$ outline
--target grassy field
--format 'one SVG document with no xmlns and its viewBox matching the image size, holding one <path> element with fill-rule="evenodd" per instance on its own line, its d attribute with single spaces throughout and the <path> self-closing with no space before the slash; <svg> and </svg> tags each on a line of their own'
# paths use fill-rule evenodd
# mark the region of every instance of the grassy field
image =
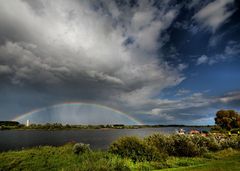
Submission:
<svg viewBox="0 0 240 171">
<path fill-rule="evenodd" d="M 240 152 L 235 150 L 228 149 L 215 153 L 210 153 L 202 157 L 194 157 L 190 158 L 186 157 L 168 157 L 165 161 L 159 162 L 137 162 L 135 163 L 129 159 L 121 158 L 116 155 L 111 154 L 103 151 L 96 151 L 79 155 L 74 154 L 72 150 L 73 144 L 69 144 L 59 147 L 52 147 L 48 146 L 40 147 L 18 151 L 12 151 L 0 153 L 0 171 L 15 170 L 39 170 L 37 171 L 46 170 L 59 170 L 63 171 L 67 170 L 74 171 L 93 171 L 102 170 L 100 171 L 109 170 L 127 171 L 130 170 L 157 170 L 161 169 L 166 170 L 177 170 L 181 171 L 186 170 L 225 170 L 240 170 Z"/>
</svg>

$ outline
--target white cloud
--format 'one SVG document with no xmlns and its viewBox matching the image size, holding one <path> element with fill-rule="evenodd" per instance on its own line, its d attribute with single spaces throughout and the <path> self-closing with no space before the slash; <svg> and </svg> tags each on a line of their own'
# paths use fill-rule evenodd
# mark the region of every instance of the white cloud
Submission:
<svg viewBox="0 0 240 171">
<path fill-rule="evenodd" d="M 186 70 L 184 69 L 188 68 L 188 64 L 181 63 L 178 65 L 178 69 L 181 71 Z"/>
<path fill-rule="evenodd" d="M 203 95 L 205 94 L 199 93 L 193 93 L 186 96 L 175 100 L 171 100 L 163 102 L 158 104 L 158 107 L 162 109 L 162 110 L 169 111 L 174 111 L 183 109 L 194 108 L 202 107 L 207 106 L 211 104 L 216 102 L 217 100 L 212 98 L 208 98 Z"/>
<path fill-rule="evenodd" d="M 208 62 L 209 58 L 205 55 L 203 55 L 197 59 L 197 61 L 196 65 L 204 64 Z"/>
<path fill-rule="evenodd" d="M 231 10 L 228 9 L 228 5 L 232 5 L 234 2 L 234 0 L 215 0 L 204 7 L 193 16 L 193 18 L 199 22 L 203 27 L 207 27 L 208 28 L 213 32 L 215 32 L 217 28 L 221 26 L 233 13 L 236 10 L 231 9 Z"/>
<path fill-rule="evenodd" d="M 157 115 L 160 119 L 169 120 L 173 120 L 174 118 L 174 117 L 165 113 L 164 112 L 162 109 L 158 108 L 155 108 L 151 110 L 150 113 L 150 114 L 155 115 Z"/>
<path fill-rule="evenodd" d="M 196 61 L 196 65 L 206 64 L 211 65 L 221 62 L 225 62 L 224 61 L 233 59 L 233 58 L 238 56 L 240 53 L 240 44 L 238 42 L 234 41 L 229 41 L 226 45 L 224 50 L 223 53 L 212 55 L 214 56 L 209 57 L 205 55 L 200 56 Z"/>
<path fill-rule="evenodd" d="M 192 91 L 185 89 L 179 89 L 176 94 L 176 96 L 182 96 L 190 93 Z"/>
</svg>

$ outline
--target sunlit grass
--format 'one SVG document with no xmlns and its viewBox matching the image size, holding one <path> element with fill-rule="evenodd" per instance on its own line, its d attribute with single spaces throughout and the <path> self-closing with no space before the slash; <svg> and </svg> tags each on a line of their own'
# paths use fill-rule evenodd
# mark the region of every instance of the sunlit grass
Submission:
<svg viewBox="0 0 240 171">
<path fill-rule="evenodd" d="M 170 167 L 171 165 L 171 168 L 165 169 L 162 170 L 165 171 L 239 171 L 240 169 L 240 152 L 236 150 L 228 149 L 213 153 L 209 153 L 208 158 L 196 158 L 198 157 L 192 158 L 184 158 L 186 157 L 179 158 L 171 157 L 168 161 Z"/>
<path fill-rule="evenodd" d="M 231 170 L 239 170 L 240 166 L 240 152 L 236 150 L 228 149 L 214 153 L 209 153 L 201 157 L 168 157 L 166 161 L 156 162 L 134 162 L 131 160 L 126 158 L 122 158 L 116 155 L 109 153 L 105 151 L 97 151 L 86 153 L 79 155 L 74 154 L 72 149 L 74 144 L 67 144 L 67 145 L 56 147 L 45 146 L 41 147 L 36 147 L 31 149 L 27 149 L 19 151 L 12 151 L 0 153 L 0 170 L 17 170 L 46 170 L 77 171 L 83 171 L 100 170 L 104 171 L 113 170 L 123 171 L 134 170 L 138 171 L 141 170 L 157 170 L 157 169 L 182 171 L 189 170 L 203 171 L 212 170 L 220 171 Z"/>
</svg>

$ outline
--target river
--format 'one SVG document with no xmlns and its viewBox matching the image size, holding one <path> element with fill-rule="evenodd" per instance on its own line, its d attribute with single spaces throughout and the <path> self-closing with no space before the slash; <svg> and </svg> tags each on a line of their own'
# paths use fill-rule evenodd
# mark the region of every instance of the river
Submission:
<svg viewBox="0 0 240 171">
<path fill-rule="evenodd" d="M 46 130 L 8 130 L 0 131 L 0 151 L 17 150 L 25 148 L 30 148 L 30 147 L 47 145 L 56 146 L 62 145 L 68 142 L 81 142 L 89 144 L 91 148 L 96 149 L 107 149 L 110 144 L 114 141 L 120 137 L 125 136 L 135 136 L 144 137 L 150 135 L 154 133 L 158 133 L 169 134 L 174 133 L 180 128 L 176 127 L 162 127 L 160 128 L 152 128 L 130 129 L 93 129 L 71 130 L 56 130 L 52 131 Z M 209 128 L 203 127 L 199 127 L 195 128 L 191 127 L 184 127 L 185 130 L 188 131 L 192 129 L 203 130 L 209 130 Z"/>
</svg>

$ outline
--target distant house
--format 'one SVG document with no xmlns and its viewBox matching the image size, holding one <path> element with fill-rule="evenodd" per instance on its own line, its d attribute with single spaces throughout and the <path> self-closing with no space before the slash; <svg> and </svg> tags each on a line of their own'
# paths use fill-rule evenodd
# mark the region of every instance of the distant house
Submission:
<svg viewBox="0 0 240 171">
<path fill-rule="evenodd" d="M 191 129 L 190 134 L 200 134 L 200 131 L 196 130 L 192 130 Z"/>
</svg>

